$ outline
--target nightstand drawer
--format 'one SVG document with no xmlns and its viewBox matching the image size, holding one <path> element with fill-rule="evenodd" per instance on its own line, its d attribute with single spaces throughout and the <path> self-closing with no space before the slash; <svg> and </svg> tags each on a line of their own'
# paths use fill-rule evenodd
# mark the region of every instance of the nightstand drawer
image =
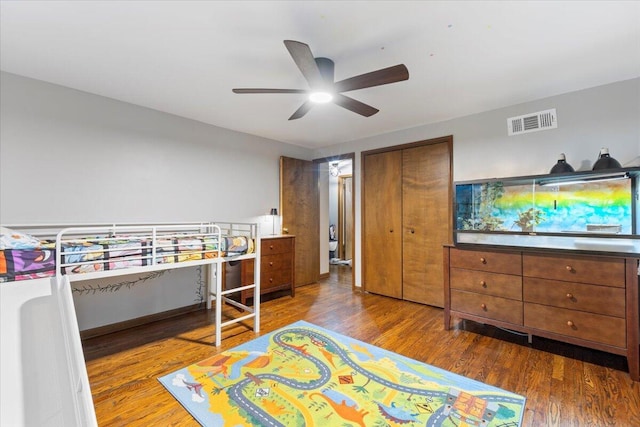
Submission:
<svg viewBox="0 0 640 427">
<path fill-rule="evenodd" d="M 293 241 L 291 238 L 265 238 L 261 240 L 261 255 L 264 256 L 272 254 L 286 253 L 290 253 L 292 251 Z"/>
<path fill-rule="evenodd" d="M 269 272 L 279 270 L 292 270 L 292 260 L 290 256 L 271 255 L 261 257 L 261 272 Z"/>
<path fill-rule="evenodd" d="M 485 251 L 451 249 L 450 254 L 450 263 L 451 267 L 500 273 L 518 275 L 522 275 L 522 258 L 520 254 Z"/>
<path fill-rule="evenodd" d="M 451 290 L 451 310 L 463 312 L 487 318 L 511 323 L 519 325 L 523 325 L 523 305 L 521 301 L 514 300 L 487 295 L 483 295 L 471 292 Z"/>
<path fill-rule="evenodd" d="M 560 257 L 557 255 L 523 254 L 523 276 L 536 277 L 557 280 L 595 284 L 625 288 L 625 260 L 620 258 L 586 257 Z"/>
<path fill-rule="evenodd" d="M 452 268 L 450 274 L 451 288 L 512 299 L 518 300 L 522 300 L 522 277 L 517 275 L 511 275 L 464 269 Z"/>
<path fill-rule="evenodd" d="M 273 271 L 261 271 L 261 280 L 260 284 L 263 292 L 273 287 L 284 285 L 291 285 L 292 275 L 290 270 L 277 270 Z"/>
<path fill-rule="evenodd" d="M 529 303 L 524 304 L 524 322 L 525 326 L 541 330 L 581 339 L 610 345 L 622 348 L 626 348 L 626 324 L 623 318 L 600 315 L 572 310 Z"/>
<path fill-rule="evenodd" d="M 524 277 L 524 301 L 545 305 L 624 318 L 625 314 L 625 290 L 621 288 L 562 281 Z"/>
</svg>

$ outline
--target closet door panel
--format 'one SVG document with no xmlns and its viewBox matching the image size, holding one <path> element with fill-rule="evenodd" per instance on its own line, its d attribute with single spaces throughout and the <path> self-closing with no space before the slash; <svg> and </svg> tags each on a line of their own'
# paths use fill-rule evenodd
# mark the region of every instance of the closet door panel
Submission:
<svg viewBox="0 0 640 427">
<path fill-rule="evenodd" d="M 403 150 L 402 186 L 403 226 L 403 299 L 440 307 L 444 307 L 442 246 L 449 241 L 450 158 L 449 145 L 445 143 L 436 143 Z"/>
<path fill-rule="evenodd" d="M 401 151 L 391 151 L 387 152 L 364 155 L 363 174 L 363 284 L 365 291 L 397 298 L 403 298 L 402 279 L 402 185 L 401 177 L 402 155 Z"/>
</svg>

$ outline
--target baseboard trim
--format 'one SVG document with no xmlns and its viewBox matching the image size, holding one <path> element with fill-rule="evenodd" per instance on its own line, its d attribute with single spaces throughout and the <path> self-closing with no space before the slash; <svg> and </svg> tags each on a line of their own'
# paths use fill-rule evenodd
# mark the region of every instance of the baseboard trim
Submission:
<svg viewBox="0 0 640 427">
<path fill-rule="evenodd" d="M 203 310 L 205 309 L 204 304 L 195 304 L 145 316 L 111 324 L 95 328 L 80 331 L 80 336 L 82 340 L 109 334 L 115 332 L 158 321 L 196 311 Z"/>
<path fill-rule="evenodd" d="M 325 272 L 327 273 L 321 273 L 319 277 L 319 281 L 320 280 L 328 279 L 330 276 L 330 272 Z"/>
</svg>

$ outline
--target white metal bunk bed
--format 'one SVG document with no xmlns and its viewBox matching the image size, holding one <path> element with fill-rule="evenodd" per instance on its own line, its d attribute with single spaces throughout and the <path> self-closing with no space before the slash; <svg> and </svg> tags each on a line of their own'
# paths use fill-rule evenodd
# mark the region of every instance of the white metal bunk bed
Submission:
<svg viewBox="0 0 640 427">
<path fill-rule="evenodd" d="M 55 273 L 51 279 L 51 291 L 59 311 L 71 386 L 74 391 L 75 420 L 79 426 L 92 426 L 97 425 L 72 294 L 71 282 L 170 269 L 200 266 L 208 266 L 206 297 L 207 310 L 211 308 L 211 302 L 215 300 L 215 346 L 221 346 L 221 328 L 253 318 L 253 331 L 260 332 L 260 275 L 259 252 L 260 248 L 258 223 L 214 222 L 193 223 L 135 224 L 90 225 L 78 227 L 46 225 L 32 226 L 9 226 L 40 238 L 49 237 L 55 234 Z M 252 284 L 231 289 L 222 289 L 222 269 L 226 261 L 254 258 L 254 279 Z M 247 306 L 229 298 L 229 294 L 240 292 L 249 289 L 254 289 L 253 306 Z M 225 302 L 242 310 L 237 317 L 222 322 L 222 306 Z"/>
</svg>

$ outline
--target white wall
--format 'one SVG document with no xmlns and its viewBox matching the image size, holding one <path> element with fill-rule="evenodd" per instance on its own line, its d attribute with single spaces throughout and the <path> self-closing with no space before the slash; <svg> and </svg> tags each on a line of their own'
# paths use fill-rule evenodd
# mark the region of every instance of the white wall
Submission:
<svg viewBox="0 0 640 427">
<path fill-rule="evenodd" d="M 108 222 L 164 222 L 213 220 L 228 221 L 260 221 L 263 234 L 271 234 L 271 217 L 266 215 L 270 208 L 279 206 L 279 157 L 283 155 L 310 160 L 312 150 L 228 130 L 110 99 L 3 72 L 0 76 L 0 224 L 34 224 Z M 201 290 L 197 272 L 176 270 L 152 282 L 125 276 L 110 285 L 133 282 L 131 287 L 121 286 L 117 292 L 97 290 L 74 295 L 81 330 L 194 304 Z M 105 287 L 110 284 L 91 281 L 92 286 Z"/>
<path fill-rule="evenodd" d="M 267 214 L 270 208 L 278 206 L 279 157 L 283 155 L 305 159 L 311 159 L 311 150 L 228 130 L 106 98 L 2 72 L 1 79 L 0 183 L 1 195 L 0 218 L 3 223 L 14 223 L 128 221 L 181 221 L 210 219 L 237 220 Z"/>
<path fill-rule="evenodd" d="M 612 156 L 625 165 L 640 156 L 640 78 L 543 99 L 536 101 L 438 123 L 430 124 L 333 146 L 315 151 L 314 158 L 321 158 L 356 152 L 355 169 L 355 233 L 356 286 L 361 286 L 361 175 L 361 152 L 377 148 L 402 144 L 453 134 L 453 174 L 456 181 L 485 178 L 543 174 L 548 173 L 557 160 L 557 155 L 562 152 L 566 153 L 568 162 L 577 170 L 589 170 L 597 158 L 600 147 L 608 147 Z M 507 118 L 548 109 L 557 108 L 558 129 L 507 137 Z"/>
</svg>

